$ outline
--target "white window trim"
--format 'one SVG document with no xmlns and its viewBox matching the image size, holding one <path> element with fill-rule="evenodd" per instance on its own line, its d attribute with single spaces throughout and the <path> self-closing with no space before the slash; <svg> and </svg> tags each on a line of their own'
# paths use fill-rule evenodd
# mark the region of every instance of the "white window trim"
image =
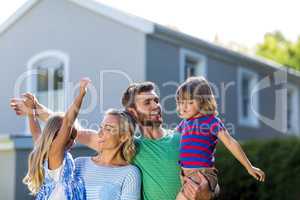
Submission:
<svg viewBox="0 0 300 200">
<path fill-rule="evenodd" d="M 243 68 L 244 67 L 239 67 L 238 70 L 238 75 L 237 79 L 238 83 L 237 85 L 238 107 L 238 121 L 239 125 L 249 127 L 255 128 L 259 128 L 260 126 L 258 116 L 254 113 L 259 113 L 259 94 L 252 96 L 252 91 L 254 90 L 255 86 L 254 84 L 258 82 L 258 74 L 251 70 Z M 241 83 L 243 75 L 250 76 L 252 80 L 250 81 L 252 82 L 250 88 L 250 118 L 244 118 L 242 112 L 243 112 L 242 101 L 242 83 Z M 252 109 L 255 109 L 256 112 L 253 112 Z"/>
<path fill-rule="evenodd" d="M 298 89 L 295 85 L 288 83 L 287 86 L 287 91 L 292 91 L 293 95 L 292 96 L 292 106 L 293 112 L 294 110 L 291 120 L 292 118 L 292 129 L 290 130 L 286 129 L 288 134 L 300 135 L 299 130 L 299 87 Z M 287 112 L 286 115 L 287 116 Z M 287 119 L 287 117 L 285 118 Z"/>
<path fill-rule="evenodd" d="M 31 76 L 35 71 L 34 64 L 40 60 L 45 58 L 52 57 L 60 59 L 64 64 L 64 89 L 64 96 L 67 97 L 67 88 L 69 80 L 69 70 L 70 60 L 69 55 L 61 51 L 57 50 L 48 50 L 37 54 L 30 58 L 26 65 L 29 77 L 27 80 L 27 91 L 32 91 L 35 86 L 33 86 L 33 84 Z M 26 120 L 25 129 L 25 134 L 27 133 L 28 135 L 29 131 L 28 120 Z M 68 102 L 65 102 L 65 108 L 68 103 Z"/>
<path fill-rule="evenodd" d="M 206 56 L 197 52 L 183 48 L 181 48 L 180 51 L 180 71 L 179 78 L 180 82 L 186 81 L 185 80 L 185 63 L 186 57 L 190 57 L 196 60 L 198 60 L 202 62 L 203 64 L 203 69 L 202 74 L 205 78 L 207 75 L 207 61 Z"/>
</svg>

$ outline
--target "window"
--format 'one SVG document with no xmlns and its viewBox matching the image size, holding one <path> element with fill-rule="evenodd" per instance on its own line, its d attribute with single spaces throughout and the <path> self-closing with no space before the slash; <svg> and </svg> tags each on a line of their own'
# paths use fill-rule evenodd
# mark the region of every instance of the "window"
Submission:
<svg viewBox="0 0 300 200">
<path fill-rule="evenodd" d="M 198 53 L 185 49 L 181 49 L 180 52 L 180 80 L 181 82 L 185 80 L 187 78 L 193 76 L 206 76 L 206 57 Z"/>
<path fill-rule="evenodd" d="M 65 86 L 67 82 L 68 57 L 64 54 L 60 52 L 54 51 L 46 52 L 37 55 L 32 58 L 28 63 L 28 67 L 33 73 L 30 78 L 28 86 L 29 86 L 28 90 L 34 93 L 40 102 L 45 105 L 49 108 L 55 111 L 64 111 L 66 102 L 65 99 Z"/>
<path fill-rule="evenodd" d="M 299 135 L 299 95 L 297 87 L 296 87 L 293 85 L 289 84 L 287 87 L 287 114 L 286 112 L 287 120 L 287 132 L 291 134 L 295 134 Z"/>
<path fill-rule="evenodd" d="M 258 100 L 259 96 L 257 93 L 253 93 L 253 90 L 258 80 L 258 78 L 257 74 L 249 70 L 241 68 L 239 68 L 238 75 L 238 120 L 240 125 L 246 126 L 257 127 L 259 126 L 259 122 L 257 116 L 255 116 L 254 109 L 258 114 Z"/>
</svg>

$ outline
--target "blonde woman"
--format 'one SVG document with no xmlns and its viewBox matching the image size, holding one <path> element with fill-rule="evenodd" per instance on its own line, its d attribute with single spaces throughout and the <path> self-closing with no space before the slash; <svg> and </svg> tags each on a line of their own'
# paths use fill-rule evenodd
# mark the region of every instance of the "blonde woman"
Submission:
<svg viewBox="0 0 300 200">
<path fill-rule="evenodd" d="M 110 109 L 106 113 L 100 126 L 101 127 L 97 135 L 92 142 L 93 149 L 98 150 L 98 155 L 93 157 L 80 157 L 75 159 L 76 171 L 76 176 L 82 177 L 85 183 L 87 196 L 87 199 L 92 200 L 140 200 L 141 180 L 140 173 L 138 168 L 129 164 L 134 156 L 135 155 L 134 134 L 134 123 L 131 117 L 126 112 Z M 80 140 L 81 135 L 78 135 Z"/>
<path fill-rule="evenodd" d="M 82 200 L 86 198 L 83 180 L 74 176 L 75 165 L 72 156 L 68 151 L 74 143 L 77 133 L 73 125 L 77 116 L 87 89 L 90 80 L 86 78 L 80 81 L 80 92 L 64 116 L 60 115 L 54 115 L 49 118 L 42 133 L 40 131 L 39 124 L 36 118 L 36 111 L 35 111 L 37 102 L 34 96 L 29 93 L 25 94 L 25 99 L 24 104 L 30 112 L 27 112 L 29 119 L 30 128 L 33 138 L 35 144 L 33 149 L 29 156 L 28 163 L 28 171 L 23 181 L 31 192 L 39 200 Z M 14 102 L 12 102 L 12 107 L 14 106 Z"/>
</svg>

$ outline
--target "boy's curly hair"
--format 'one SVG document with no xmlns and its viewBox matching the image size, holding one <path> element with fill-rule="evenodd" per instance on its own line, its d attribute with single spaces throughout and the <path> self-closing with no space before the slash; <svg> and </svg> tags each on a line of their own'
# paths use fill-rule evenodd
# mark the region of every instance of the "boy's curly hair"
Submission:
<svg viewBox="0 0 300 200">
<path fill-rule="evenodd" d="M 199 108 L 199 112 L 203 114 L 218 114 L 217 109 L 217 104 L 212 90 L 208 82 L 203 76 L 198 76 L 200 77 L 191 77 L 189 78 L 179 86 L 176 92 L 176 101 L 189 100 L 196 100 L 198 104 Z"/>
</svg>

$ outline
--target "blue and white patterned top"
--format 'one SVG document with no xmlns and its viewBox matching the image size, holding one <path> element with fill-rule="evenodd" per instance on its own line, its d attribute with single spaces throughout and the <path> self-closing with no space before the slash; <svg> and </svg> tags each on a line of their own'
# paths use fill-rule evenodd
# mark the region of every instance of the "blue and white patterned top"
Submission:
<svg viewBox="0 0 300 200">
<path fill-rule="evenodd" d="M 52 195 L 53 197 L 53 191 L 56 192 L 57 190 L 56 191 L 58 185 L 63 187 L 64 193 L 64 198 L 62 199 L 71 200 L 86 200 L 86 193 L 84 184 L 83 180 L 79 177 L 75 175 L 75 167 L 74 160 L 72 156 L 69 152 L 65 152 L 64 157 L 63 163 L 61 167 L 61 172 L 60 172 L 57 180 L 54 179 L 52 173 L 50 172 L 54 170 L 49 170 L 48 164 L 48 160 L 44 162 L 44 167 L 45 177 L 44 182 L 36 196 L 36 200 L 48 200 Z"/>
<path fill-rule="evenodd" d="M 85 184 L 86 190 L 87 199 L 90 200 L 141 200 L 141 179 L 140 172 L 138 168 L 132 165 L 123 166 L 117 167 L 112 167 L 100 165 L 95 164 L 91 159 L 91 157 L 80 157 L 75 159 L 76 170 L 75 174 L 78 176 L 83 178 Z"/>
</svg>

